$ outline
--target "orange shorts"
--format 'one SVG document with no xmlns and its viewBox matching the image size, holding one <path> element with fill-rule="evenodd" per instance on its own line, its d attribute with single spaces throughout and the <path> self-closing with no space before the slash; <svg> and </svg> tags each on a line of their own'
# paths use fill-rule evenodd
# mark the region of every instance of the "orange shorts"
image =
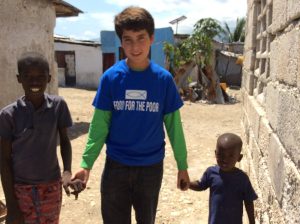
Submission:
<svg viewBox="0 0 300 224">
<path fill-rule="evenodd" d="M 31 185 L 15 184 L 14 189 L 15 187 L 15 194 L 17 198 L 21 212 L 23 213 L 25 223 L 58 224 L 59 222 L 59 216 L 61 207 L 62 199 L 62 188 L 61 181 L 44 184 Z"/>
</svg>

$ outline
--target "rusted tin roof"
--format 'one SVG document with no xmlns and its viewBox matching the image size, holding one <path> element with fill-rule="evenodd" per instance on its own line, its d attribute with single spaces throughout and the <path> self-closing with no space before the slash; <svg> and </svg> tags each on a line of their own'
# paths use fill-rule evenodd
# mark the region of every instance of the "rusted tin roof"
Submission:
<svg viewBox="0 0 300 224">
<path fill-rule="evenodd" d="M 62 0 L 53 0 L 53 5 L 54 3 L 56 13 L 56 17 L 65 17 L 78 16 L 79 13 L 84 13 L 81 10 L 66 2 Z"/>
</svg>

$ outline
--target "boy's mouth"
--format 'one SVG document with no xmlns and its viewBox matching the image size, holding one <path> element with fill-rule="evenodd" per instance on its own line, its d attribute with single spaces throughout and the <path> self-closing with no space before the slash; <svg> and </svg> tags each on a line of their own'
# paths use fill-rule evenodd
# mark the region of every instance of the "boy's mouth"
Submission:
<svg viewBox="0 0 300 224">
<path fill-rule="evenodd" d="M 36 92 L 40 91 L 40 88 L 30 88 L 31 92 Z"/>
</svg>

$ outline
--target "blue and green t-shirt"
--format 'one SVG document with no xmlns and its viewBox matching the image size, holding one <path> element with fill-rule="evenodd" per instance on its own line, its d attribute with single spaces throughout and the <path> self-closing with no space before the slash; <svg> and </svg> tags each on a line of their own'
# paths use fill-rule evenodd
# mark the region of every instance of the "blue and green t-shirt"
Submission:
<svg viewBox="0 0 300 224">
<path fill-rule="evenodd" d="M 99 87 L 93 103 L 96 109 L 112 112 L 108 136 L 106 137 L 107 154 L 110 158 L 126 165 L 150 165 L 161 161 L 164 157 L 165 136 L 163 126 L 164 115 L 171 113 L 179 109 L 183 104 L 178 92 L 172 76 L 169 72 L 152 62 L 150 62 L 148 68 L 142 71 L 133 71 L 127 65 L 125 60 L 122 60 L 105 72 L 101 78 Z"/>
</svg>

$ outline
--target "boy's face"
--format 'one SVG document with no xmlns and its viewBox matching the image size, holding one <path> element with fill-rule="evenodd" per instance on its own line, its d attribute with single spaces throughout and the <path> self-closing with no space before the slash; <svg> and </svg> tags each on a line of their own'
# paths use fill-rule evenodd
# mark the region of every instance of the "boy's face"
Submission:
<svg viewBox="0 0 300 224">
<path fill-rule="evenodd" d="M 217 146 L 217 148 L 215 152 L 217 163 L 222 171 L 228 172 L 234 170 L 236 162 L 239 162 L 242 158 L 242 154 L 240 154 L 240 150 L 236 147 L 229 147 L 218 143 Z"/>
<path fill-rule="evenodd" d="M 43 96 L 48 83 L 50 82 L 51 78 L 51 77 L 47 72 L 40 68 L 30 67 L 29 67 L 25 73 L 17 75 L 18 81 L 20 83 L 21 83 L 25 93 L 25 96 L 29 98 L 35 97 L 41 97 Z"/>
<path fill-rule="evenodd" d="M 129 67 L 133 69 L 146 69 L 149 63 L 148 56 L 150 49 L 152 42 L 153 44 L 154 36 L 149 36 L 148 32 L 144 29 L 142 30 L 137 31 L 129 30 L 124 30 L 122 37 L 122 47 L 127 57 L 127 62 Z"/>
</svg>

